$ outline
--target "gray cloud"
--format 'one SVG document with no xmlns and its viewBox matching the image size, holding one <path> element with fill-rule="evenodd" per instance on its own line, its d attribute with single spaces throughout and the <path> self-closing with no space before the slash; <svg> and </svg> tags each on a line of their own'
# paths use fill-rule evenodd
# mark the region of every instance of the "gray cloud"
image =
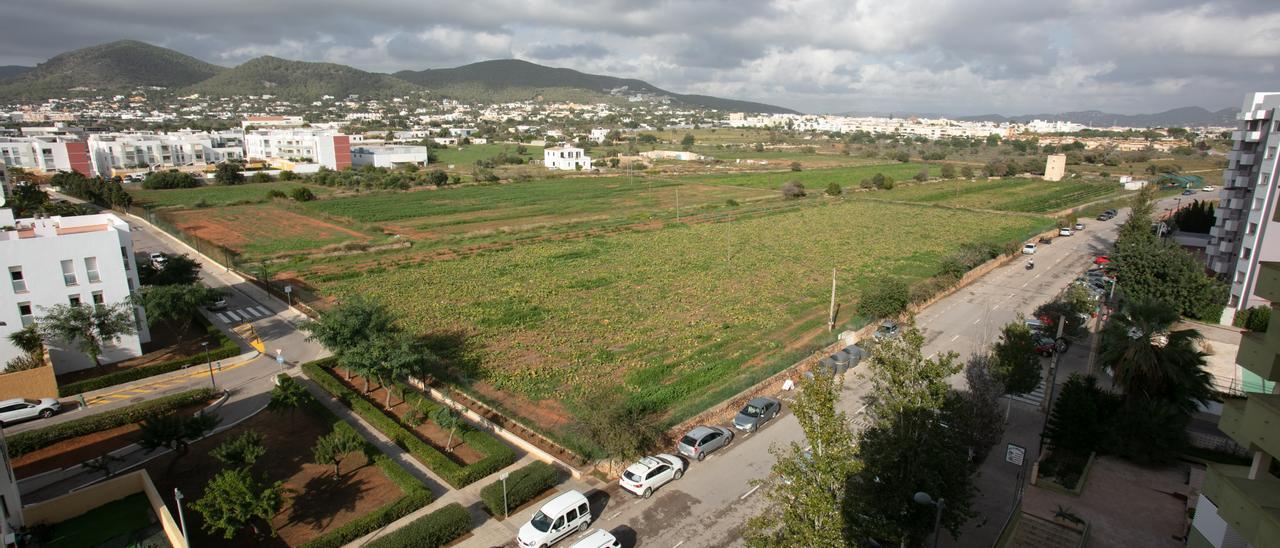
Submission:
<svg viewBox="0 0 1280 548">
<path fill-rule="evenodd" d="M 231 0 L 199 4 L 153 0 L 44 0 L 12 2 L 3 9 L 6 32 L 0 35 L 0 64 L 34 64 L 63 51 L 124 38 L 138 39 L 178 50 L 218 64 L 233 65 L 260 55 L 344 63 L 375 72 L 450 66 L 492 58 L 521 57 L 551 65 L 641 79 L 676 92 L 703 93 L 770 102 L 810 111 L 927 111 L 958 114 L 993 112 L 1012 114 L 1097 108 L 1130 114 L 1196 104 L 1214 109 L 1237 104 L 1241 96 L 1253 90 L 1280 89 L 1280 5 L 1273 0 L 1064 0 L 1052 3 L 1017 0 L 662 0 L 651 2 L 619 0 L 573 3 L 551 0 L 480 0 L 424 3 L 419 0 L 377 0 L 356 6 L 345 0 Z"/>
</svg>

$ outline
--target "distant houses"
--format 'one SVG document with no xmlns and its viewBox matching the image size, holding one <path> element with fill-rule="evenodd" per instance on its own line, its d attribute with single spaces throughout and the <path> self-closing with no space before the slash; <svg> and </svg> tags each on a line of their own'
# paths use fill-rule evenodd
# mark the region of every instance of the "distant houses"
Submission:
<svg viewBox="0 0 1280 548">
<path fill-rule="evenodd" d="M 546 169 L 575 171 L 588 170 L 592 169 L 592 158 L 586 155 L 584 149 L 565 145 L 544 149 L 544 156 L 543 163 Z"/>
</svg>

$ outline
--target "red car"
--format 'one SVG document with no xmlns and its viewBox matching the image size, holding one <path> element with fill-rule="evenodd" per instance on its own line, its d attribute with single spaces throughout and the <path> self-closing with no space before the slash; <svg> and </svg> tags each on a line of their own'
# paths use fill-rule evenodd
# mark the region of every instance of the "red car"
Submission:
<svg viewBox="0 0 1280 548">
<path fill-rule="evenodd" d="M 1094 259 L 1093 264 L 1098 265 L 1103 265 L 1107 264 L 1111 261 L 1108 256 L 1099 256 Z"/>
</svg>

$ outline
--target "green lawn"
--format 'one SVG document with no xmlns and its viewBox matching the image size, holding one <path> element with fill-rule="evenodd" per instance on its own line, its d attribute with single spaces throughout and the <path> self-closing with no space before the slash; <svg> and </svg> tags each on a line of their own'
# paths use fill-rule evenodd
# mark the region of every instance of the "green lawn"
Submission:
<svg viewBox="0 0 1280 548">
<path fill-rule="evenodd" d="M 152 523 L 154 516 L 148 499 L 144 493 L 135 493 L 124 498 L 101 506 L 75 518 L 55 524 L 52 529 L 52 540 L 41 545 L 47 548 L 73 548 L 98 546 L 117 537 L 145 529 Z"/>
<path fill-rule="evenodd" d="M 319 198 L 332 194 L 334 190 L 329 188 L 315 185 L 305 185 L 298 181 L 235 185 L 231 186 L 212 185 L 186 189 L 149 190 L 140 188 L 131 188 L 127 191 L 133 196 L 137 205 L 144 205 L 159 208 L 165 207 L 184 208 L 196 207 L 202 202 L 207 206 L 217 206 L 242 203 L 267 201 L 267 193 L 274 189 L 287 193 L 295 187 L 306 186 Z"/>
<path fill-rule="evenodd" d="M 446 167 L 452 164 L 458 169 L 470 168 L 478 160 L 491 158 L 502 152 L 512 155 L 516 154 L 517 144 L 497 144 L 467 145 L 436 150 L 439 167 Z M 523 157 L 527 159 L 535 159 L 541 161 L 543 156 L 543 147 L 525 145 L 526 153 Z"/>
<path fill-rule="evenodd" d="M 788 171 L 753 173 L 698 175 L 678 178 L 683 182 L 694 182 L 708 184 L 737 186 L 777 190 L 786 181 L 796 181 L 804 184 L 807 189 L 813 192 L 821 192 L 830 182 L 835 182 L 846 188 L 857 188 L 861 181 L 873 177 L 877 172 L 898 180 L 910 179 L 927 166 L 919 163 L 895 163 L 828 169 L 803 170 L 798 172 Z M 937 176 L 940 168 L 936 165 L 929 165 L 930 175 Z"/>
</svg>

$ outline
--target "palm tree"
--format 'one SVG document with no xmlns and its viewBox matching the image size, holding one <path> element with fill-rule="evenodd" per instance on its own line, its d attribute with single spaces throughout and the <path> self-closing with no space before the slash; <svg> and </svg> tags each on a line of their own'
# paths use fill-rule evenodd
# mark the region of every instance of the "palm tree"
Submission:
<svg viewBox="0 0 1280 548">
<path fill-rule="evenodd" d="M 1205 403 L 1212 397 L 1211 376 L 1204 369 L 1206 354 L 1196 347 L 1202 336 L 1196 329 L 1171 330 L 1172 325 L 1179 319 L 1177 310 L 1168 303 L 1157 301 L 1135 301 L 1129 303 L 1102 331 L 1100 355 L 1102 363 L 1114 369 L 1113 383 L 1124 390 L 1127 399 L 1141 398 L 1168 401 L 1188 413 L 1196 410 L 1196 405 Z"/>
</svg>

